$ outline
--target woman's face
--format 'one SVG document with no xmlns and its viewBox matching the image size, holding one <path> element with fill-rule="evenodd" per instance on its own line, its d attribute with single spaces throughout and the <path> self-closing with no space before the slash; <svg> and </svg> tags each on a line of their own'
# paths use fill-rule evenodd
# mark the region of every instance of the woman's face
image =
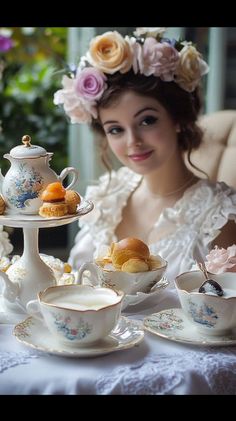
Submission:
<svg viewBox="0 0 236 421">
<path fill-rule="evenodd" d="M 174 123 L 164 107 L 156 100 L 147 96 L 142 96 L 130 91 L 121 95 L 118 101 L 107 108 L 100 108 L 99 115 L 110 147 L 121 163 L 138 173 L 144 175 L 158 169 L 164 165 L 171 165 L 174 156 L 179 154 L 177 139 L 177 135 L 178 125 Z"/>
</svg>

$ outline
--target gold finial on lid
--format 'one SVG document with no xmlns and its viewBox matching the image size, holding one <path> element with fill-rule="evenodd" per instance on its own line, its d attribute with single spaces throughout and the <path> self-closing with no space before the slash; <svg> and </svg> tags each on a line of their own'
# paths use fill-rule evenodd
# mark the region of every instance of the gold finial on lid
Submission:
<svg viewBox="0 0 236 421">
<path fill-rule="evenodd" d="M 26 147 L 30 147 L 31 145 L 31 137 L 28 135 L 24 135 L 22 138 L 22 142 L 25 146 Z"/>
</svg>

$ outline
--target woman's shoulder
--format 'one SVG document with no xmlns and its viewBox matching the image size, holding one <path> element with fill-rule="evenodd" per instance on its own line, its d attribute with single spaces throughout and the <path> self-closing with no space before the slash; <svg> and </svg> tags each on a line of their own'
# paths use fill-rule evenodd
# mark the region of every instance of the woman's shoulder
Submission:
<svg viewBox="0 0 236 421">
<path fill-rule="evenodd" d="M 231 212 L 236 213 L 236 190 L 223 182 L 213 182 L 207 179 L 199 179 L 198 181 L 187 189 L 181 199 L 177 202 L 173 208 L 167 209 L 166 212 L 169 218 L 191 221 L 194 223 L 201 219 L 201 221 L 204 217 L 208 218 L 208 215 L 216 215 L 224 211 L 227 213 Z"/>
<path fill-rule="evenodd" d="M 226 183 L 222 181 L 216 181 L 216 182 L 206 179 L 200 179 L 196 184 L 192 186 L 192 192 L 190 187 L 189 191 L 190 189 L 190 194 L 195 195 L 200 195 L 203 197 L 208 197 L 210 196 L 219 197 L 219 198 L 223 196 L 227 197 L 234 196 L 236 195 L 236 189 Z"/>
<path fill-rule="evenodd" d="M 110 174 L 108 173 L 103 174 L 98 180 L 97 184 L 95 185 L 88 186 L 85 194 L 85 198 L 91 200 L 94 204 L 94 208 L 92 212 L 82 218 L 80 224 L 81 227 L 87 224 L 93 226 L 93 231 L 97 229 L 100 230 L 103 225 L 107 227 L 110 226 L 114 227 L 120 217 L 121 212 L 130 194 L 138 184 L 141 177 L 127 168 L 126 167 L 122 167 L 116 171 L 112 171 Z M 95 227 L 97 223 L 97 228 Z"/>
<path fill-rule="evenodd" d="M 224 182 L 215 182 L 205 179 L 200 179 L 199 181 L 186 190 L 181 200 L 177 204 L 177 213 L 184 215 L 189 219 L 196 220 L 203 219 L 205 214 L 206 219 L 213 219 L 222 214 L 228 215 L 231 213 L 236 214 L 236 190 Z"/>
</svg>

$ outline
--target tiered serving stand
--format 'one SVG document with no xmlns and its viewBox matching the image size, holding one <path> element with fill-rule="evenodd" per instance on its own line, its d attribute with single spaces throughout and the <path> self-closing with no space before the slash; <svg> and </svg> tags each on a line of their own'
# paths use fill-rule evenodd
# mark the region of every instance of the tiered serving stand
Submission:
<svg viewBox="0 0 236 421">
<path fill-rule="evenodd" d="M 11 283 L 11 292 L 9 293 L 6 287 L 7 282 L 3 281 L 4 274 L 0 273 L 0 283 L 3 282 L 2 294 L 0 296 L 0 323 L 15 323 L 24 318 L 26 313 L 26 305 L 29 301 L 37 298 L 37 293 L 52 285 L 56 285 L 56 280 L 53 271 L 48 265 L 44 263 L 39 254 L 38 237 L 40 228 L 49 228 L 69 224 L 77 220 L 92 211 L 94 206 L 92 202 L 83 199 L 77 209 L 77 214 L 69 215 L 57 218 L 44 218 L 39 215 L 30 215 L 5 213 L 4 215 L 0 215 L 0 225 L 23 229 L 24 247 L 22 256 L 8 269 L 6 273 Z M 17 290 L 17 299 L 14 298 L 14 290 Z"/>
</svg>

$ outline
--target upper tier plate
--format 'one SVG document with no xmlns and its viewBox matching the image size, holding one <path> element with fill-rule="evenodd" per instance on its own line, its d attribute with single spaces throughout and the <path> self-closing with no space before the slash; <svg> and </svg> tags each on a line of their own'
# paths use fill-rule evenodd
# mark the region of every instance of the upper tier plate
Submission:
<svg viewBox="0 0 236 421">
<path fill-rule="evenodd" d="M 0 225 L 3 225 L 16 228 L 16 227 L 35 228 L 42 228 L 59 226 L 68 224 L 73 222 L 77 220 L 82 216 L 87 214 L 93 210 L 94 206 L 92 202 L 88 200 L 83 199 L 80 204 L 77 208 L 77 212 L 75 214 L 67 215 L 60 217 L 56 217 L 44 218 L 39 215 L 12 214 L 5 212 L 5 214 L 0 216 Z"/>
</svg>

